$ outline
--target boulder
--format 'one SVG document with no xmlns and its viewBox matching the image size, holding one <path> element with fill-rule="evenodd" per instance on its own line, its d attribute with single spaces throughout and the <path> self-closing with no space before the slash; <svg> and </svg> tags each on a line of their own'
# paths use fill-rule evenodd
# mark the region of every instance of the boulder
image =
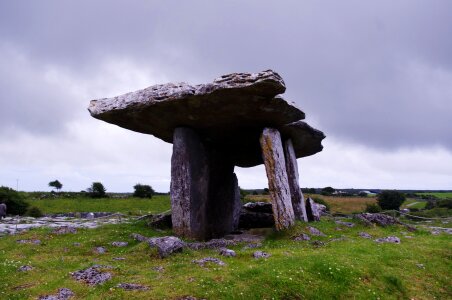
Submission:
<svg viewBox="0 0 452 300">
<path fill-rule="evenodd" d="M 74 295 L 74 294 L 70 289 L 66 288 L 60 288 L 58 291 L 58 293 L 54 295 L 49 295 L 41 296 L 37 299 L 40 300 L 67 300 L 73 297 Z"/>
<path fill-rule="evenodd" d="M 233 250 L 225 248 L 220 248 L 219 253 L 220 255 L 228 257 L 234 257 L 236 256 L 236 252 Z"/>
<path fill-rule="evenodd" d="M 305 114 L 292 103 L 286 101 L 278 95 L 285 91 L 285 85 L 280 75 L 270 69 L 259 73 L 234 73 L 222 76 L 207 84 L 192 85 L 185 83 L 176 83 L 160 84 L 112 98 L 105 98 L 91 101 L 88 109 L 93 117 L 134 131 L 153 135 L 172 144 L 174 128 L 184 126 L 196 129 L 201 135 L 204 140 L 208 140 L 228 150 L 237 166 L 246 167 L 252 167 L 263 163 L 260 153 L 259 137 L 264 126 L 270 126 L 278 129 L 287 124 L 291 124 L 304 118 Z M 297 158 L 313 154 L 321 150 L 321 140 L 325 137 L 310 127 L 298 124 L 293 124 L 283 131 L 284 138 L 292 138 Z M 305 138 L 295 137 L 308 134 Z"/>
<path fill-rule="evenodd" d="M 170 255 L 175 252 L 181 252 L 185 246 L 184 242 L 178 238 L 173 236 L 165 236 L 167 237 L 153 238 L 148 239 L 149 246 L 152 247 L 156 247 L 158 251 L 160 258 L 164 258 Z"/>
<path fill-rule="evenodd" d="M 163 214 L 152 215 L 147 218 L 147 223 L 149 227 L 160 229 L 167 229 L 172 228 L 172 226 L 171 213 L 161 213 Z"/>
<path fill-rule="evenodd" d="M 112 246 L 117 247 L 124 247 L 128 246 L 128 242 L 119 241 L 115 241 L 111 243 Z"/>
<path fill-rule="evenodd" d="M 308 229 L 311 235 L 318 236 L 325 236 L 325 234 L 323 233 L 318 229 L 314 227 L 310 226 L 308 226 Z"/>
<path fill-rule="evenodd" d="M 359 236 L 367 239 L 371 239 L 372 237 L 371 235 L 365 232 L 359 232 L 358 236 L 359 234 Z"/>
<path fill-rule="evenodd" d="M 363 213 L 355 216 L 358 219 L 362 221 L 367 225 L 376 224 L 383 227 L 390 225 L 392 225 L 401 224 L 399 220 L 393 217 L 384 214 L 376 213 Z"/>
<path fill-rule="evenodd" d="M 253 253 L 253 257 L 256 259 L 264 258 L 268 258 L 272 255 L 268 253 L 263 251 L 256 251 Z"/>
<path fill-rule="evenodd" d="M 102 270 L 107 269 L 112 269 L 112 267 L 110 266 L 96 265 L 93 266 L 83 270 L 78 271 L 71 273 L 72 276 L 75 280 L 84 282 L 88 284 L 89 285 L 97 285 L 102 284 L 112 278 L 112 274 L 108 272 L 105 272 Z"/>
<path fill-rule="evenodd" d="M 264 213 L 268 213 L 272 214 L 272 204 L 267 202 L 248 202 L 243 205 L 243 210 L 248 211 L 246 212 Z"/>
<path fill-rule="evenodd" d="M 240 215 L 239 224 L 239 228 L 245 229 L 256 228 L 264 228 L 273 227 L 275 223 L 274 218 L 272 213 L 256 212 L 251 212 L 245 209 L 241 211 Z"/>
<path fill-rule="evenodd" d="M 326 207 L 324 205 L 318 204 L 311 198 L 308 198 L 306 202 L 306 212 L 308 220 L 309 221 L 319 221 L 323 211 L 326 211 Z"/>
<path fill-rule="evenodd" d="M 400 244 L 400 242 L 401 242 L 399 238 L 394 236 L 390 236 L 383 238 L 379 238 L 375 240 L 378 243 L 393 243 Z"/>
</svg>

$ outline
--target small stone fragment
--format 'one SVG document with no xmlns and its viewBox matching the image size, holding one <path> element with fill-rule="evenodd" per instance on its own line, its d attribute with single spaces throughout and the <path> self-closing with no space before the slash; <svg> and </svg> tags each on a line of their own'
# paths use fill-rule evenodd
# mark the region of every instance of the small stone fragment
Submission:
<svg viewBox="0 0 452 300">
<path fill-rule="evenodd" d="M 16 240 L 17 243 L 24 244 L 33 244 L 37 245 L 41 244 L 41 241 L 36 239 L 23 239 L 21 240 Z"/>
<path fill-rule="evenodd" d="M 351 227 L 350 228 L 355 226 L 355 224 L 350 222 L 346 222 L 338 220 L 334 222 L 337 223 L 335 224 L 342 225 L 347 227 Z"/>
<path fill-rule="evenodd" d="M 73 246 L 77 247 L 81 246 L 81 244 L 77 242 L 76 242 L 72 244 L 74 245 Z"/>
<path fill-rule="evenodd" d="M 148 239 L 148 244 L 149 242 L 150 247 L 156 247 L 158 251 L 160 258 L 164 258 L 175 252 L 181 252 L 185 246 L 184 242 L 178 238 L 173 236 L 165 236 L 167 237 L 156 238 L 152 238 Z"/>
<path fill-rule="evenodd" d="M 65 300 L 69 299 L 74 296 L 74 294 L 70 289 L 66 288 L 60 288 L 57 295 L 48 295 L 39 297 L 38 300 Z"/>
<path fill-rule="evenodd" d="M 206 242 L 199 242 L 187 243 L 186 246 L 191 249 L 193 250 L 210 249 L 216 249 L 237 245 L 238 242 L 233 240 L 229 240 L 221 238 L 222 239 L 213 239 Z"/>
<path fill-rule="evenodd" d="M 256 251 L 253 253 L 253 257 L 256 259 L 264 258 L 268 258 L 272 255 L 263 251 Z"/>
<path fill-rule="evenodd" d="M 370 239 L 373 237 L 369 234 L 365 232 L 359 232 L 359 236 L 363 238 Z"/>
<path fill-rule="evenodd" d="M 311 245 L 315 246 L 316 247 L 320 247 L 325 245 L 325 243 L 321 241 L 317 240 L 316 240 L 312 242 L 311 241 Z"/>
<path fill-rule="evenodd" d="M 148 241 L 150 238 L 144 236 L 140 234 L 134 233 L 132 233 L 131 236 L 134 240 L 141 242 Z"/>
<path fill-rule="evenodd" d="M 29 271 L 33 269 L 33 267 L 28 265 L 23 265 L 25 266 L 20 266 L 18 269 L 18 271 L 25 272 Z"/>
<path fill-rule="evenodd" d="M 312 238 L 309 237 L 309 235 L 303 233 L 293 238 L 294 241 L 308 241 Z"/>
<path fill-rule="evenodd" d="M 236 252 L 233 250 L 225 248 L 220 248 L 219 253 L 220 255 L 228 257 L 234 257 L 236 256 Z"/>
<path fill-rule="evenodd" d="M 325 234 L 321 232 L 321 231 L 314 227 L 310 226 L 308 226 L 309 231 L 312 235 L 317 236 L 325 236 Z"/>
<path fill-rule="evenodd" d="M 107 252 L 105 251 L 107 251 L 105 247 L 97 247 L 93 249 L 94 252 L 98 254 L 103 254 Z"/>
<path fill-rule="evenodd" d="M 111 279 L 112 277 L 111 273 L 99 271 L 102 269 L 110 269 L 113 267 L 109 266 L 95 265 L 93 266 L 83 270 L 78 271 L 71 273 L 72 277 L 76 280 L 78 281 L 82 281 L 90 285 L 97 285 L 102 284 L 107 281 Z"/>
<path fill-rule="evenodd" d="M 116 242 L 112 242 L 111 245 L 117 247 L 124 247 L 128 246 L 128 242 L 118 241 L 114 241 Z"/>
<path fill-rule="evenodd" d="M 159 272 L 163 272 L 164 271 L 164 267 L 162 266 L 155 266 L 157 267 L 153 267 L 152 270 Z"/>
<path fill-rule="evenodd" d="M 384 238 L 379 238 L 375 240 L 378 243 L 393 243 L 400 244 L 400 239 L 397 237 L 393 236 L 389 236 Z"/>
<path fill-rule="evenodd" d="M 197 264 L 203 267 L 208 263 L 214 263 L 220 266 L 225 266 L 226 264 L 222 261 L 216 258 L 211 257 L 207 257 L 197 260 L 193 260 L 192 262 Z"/>
<path fill-rule="evenodd" d="M 253 249 L 262 247 L 262 243 L 250 243 L 246 245 L 243 249 Z"/>
<path fill-rule="evenodd" d="M 77 233 L 77 229 L 73 227 L 67 226 L 62 226 L 57 228 L 52 231 L 53 234 L 61 235 L 62 234 L 66 234 L 70 233 L 75 234 Z"/>
<path fill-rule="evenodd" d="M 417 267 L 421 269 L 425 269 L 425 268 L 424 264 L 416 264 Z"/>
<path fill-rule="evenodd" d="M 126 259 L 123 257 L 113 257 L 115 258 L 111 258 L 116 261 L 121 261 Z"/>
<path fill-rule="evenodd" d="M 149 290 L 149 287 L 143 285 L 130 283 L 121 283 L 117 285 L 117 287 L 126 290 Z"/>
</svg>

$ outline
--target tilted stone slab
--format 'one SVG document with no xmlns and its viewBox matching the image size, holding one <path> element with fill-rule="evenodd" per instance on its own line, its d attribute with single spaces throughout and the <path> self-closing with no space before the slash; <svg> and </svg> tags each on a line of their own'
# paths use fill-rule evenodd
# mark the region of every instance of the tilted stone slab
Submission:
<svg viewBox="0 0 452 300">
<path fill-rule="evenodd" d="M 218 146 L 228 152 L 235 165 L 243 167 L 252 167 L 263 163 L 259 141 L 262 128 L 269 127 L 280 129 L 284 125 L 304 119 L 305 114 L 293 104 L 286 101 L 278 95 L 285 91 L 285 85 L 281 77 L 275 72 L 268 70 L 258 73 L 235 73 L 222 76 L 207 84 L 192 85 L 185 83 L 156 85 L 137 91 L 111 98 L 92 100 L 88 109 L 93 117 L 135 131 L 147 134 L 151 134 L 167 142 L 172 143 L 174 129 L 183 126 L 195 129 L 203 139 Z M 320 137 L 312 127 L 293 125 L 285 129 L 286 135 L 291 137 L 294 142 L 295 152 L 298 157 L 309 155 L 321 150 Z M 305 138 L 291 135 L 310 135 Z M 296 139 L 305 141 L 299 144 L 295 143 Z M 311 146 L 306 140 L 317 144 Z"/>
</svg>

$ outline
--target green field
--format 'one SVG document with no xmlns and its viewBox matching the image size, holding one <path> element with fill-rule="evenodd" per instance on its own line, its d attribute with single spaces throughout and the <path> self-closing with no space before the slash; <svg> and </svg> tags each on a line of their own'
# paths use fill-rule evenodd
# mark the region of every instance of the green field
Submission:
<svg viewBox="0 0 452 300">
<path fill-rule="evenodd" d="M 436 193 L 417 193 L 415 194 L 422 195 L 432 195 L 440 199 L 452 199 L 452 192 L 440 192 Z"/>
<path fill-rule="evenodd" d="M 0 299 L 35 299 L 41 295 L 56 293 L 58 288 L 67 287 L 74 291 L 77 299 L 175 299 L 188 295 L 208 299 L 432 299 L 447 299 L 451 296 L 452 248 L 451 237 L 444 234 L 437 236 L 421 231 L 409 234 L 412 238 L 404 238 L 403 227 L 369 228 L 358 225 L 353 228 L 343 227 L 340 232 L 335 229 L 339 226 L 329 219 L 314 224 L 328 236 L 313 239 L 327 242 L 326 246 L 316 247 L 307 241 L 299 242 L 292 241 L 290 237 L 306 230 L 306 225 L 299 224 L 291 230 L 267 237 L 261 249 L 273 255 L 264 261 L 250 257 L 255 249 L 245 249 L 241 246 L 231 247 L 237 251 L 237 257 L 228 258 L 219 256 L 216 250 L 185 251 L 165 259 L 158 258 L 156 252 L 146 244 L 137 242 L 130 238 L 130 233 L 139 233 L 149 236 L 165 235 L 171 232 L 157 232 L 147 228 L 143 222 L 117 225 L 108 225 L 100 228 L 80 230 L 75 234 L 57 236 L 52 234 L 49 229 L 36 229 L 20 235 L 2 238 L 0 245 Z M 69 273 L 88 267 L 94 264 L 113 265 L 113 279 L 100 286 L 91 287 L 73 280 Z M 401 244 L 380 244 L 358 236 L 358 231 L 365 231 L 376 237 L 395 235 L 402 239 Z M 225 262 L 226 266 L 209 265 L 204 269 L 191 261 L 208 256 L 219 258 Z M 124 291 L 115 287 L 121 282 L 142 284 L 151 287 L 148 291 Z M 41 245 L 16 244 L 16 239 L 41 239 Z M 127 241 L 130 245 L 121 249 L 110 246 L 111 241 Z M 97 246 L 104 246 L 108 249 L 106 254 L 94 254 L 92 249 Z M 27 273 L 17 271 L 18 267 L 25 264 L 31 265 L 35 268 Z M 164 266 L 164 272 L 154 271 L 155 266 Z M 124 261 L 113 261 L 112 257 L 125 257 Z M 72 246 L 74 242 L 81 243 L 79 247 Z M 336 237 L 344 240 L 331 241 Z"/>
<path fill-rule="evenodd" d="M 401 206 L 401 208 L 405 208 L 412 209 L 414 208 L 419 209 L 423 209 L 426 207 L 427 203 L 428 202 L 420 200 L 414 199 L 410 199 L 409 197 Z"/>
<path fill-rule="evenodd" d="M 165 211 L 170 209 L 169 195 L 157 195 L 150 199 L 132 198 L 107 198 L 95 199 L 86 197 L 82 198 L 57 198 L 35 199 L 28 199 L 27 202 L 32 206 L 36 206 L 45 214 L 49 214 L 73 212 L 117 212 L 132 215 L 141 215 Z"/>
</svg>

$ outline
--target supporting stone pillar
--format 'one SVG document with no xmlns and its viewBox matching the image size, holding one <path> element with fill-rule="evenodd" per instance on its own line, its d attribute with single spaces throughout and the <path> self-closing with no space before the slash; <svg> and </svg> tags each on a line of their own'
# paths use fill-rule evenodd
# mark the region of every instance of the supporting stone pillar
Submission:
<svg viewBox="0 0 452 300">
<path fill-rule="evenodd" d="M 173 152 L 171 162 L 171 197 L 173 229 L 176 235 L 202 240 L 223 236 L 237 228 L 241 205 L 236 176 L 233 172 L 234 166 L 228 155 L 213 145 L 206 143 L 194 129 L 179 127 L 174 130 L 173 143 Z"/>
<path fill-rule="evenodd" d="M 288 180 L 291 195 L 292 205 L 294 212 L 295 218 L 304 222 L 308 222 L 306 211 L 305 199 L 299 186 L 299 179 L 298 166 L 294 149 L 293 144 L 291 139 L 287 139 L 284 144 L 284 150 Z"/>
<path fill-rule="evenodd" d="M 269 189 L 272 202 L 272 206 L 276 229 L 279 230 L 287 228 L 293 225 L 295 220 L 294 213 L 292 206 L 290 194 L 290 190 L 288 181 L 283 148 L 280 134 L 278 130 L 271 128 L 264 128 L 260 138 L 261 148 L 269 185 Z"/>
</svg>

